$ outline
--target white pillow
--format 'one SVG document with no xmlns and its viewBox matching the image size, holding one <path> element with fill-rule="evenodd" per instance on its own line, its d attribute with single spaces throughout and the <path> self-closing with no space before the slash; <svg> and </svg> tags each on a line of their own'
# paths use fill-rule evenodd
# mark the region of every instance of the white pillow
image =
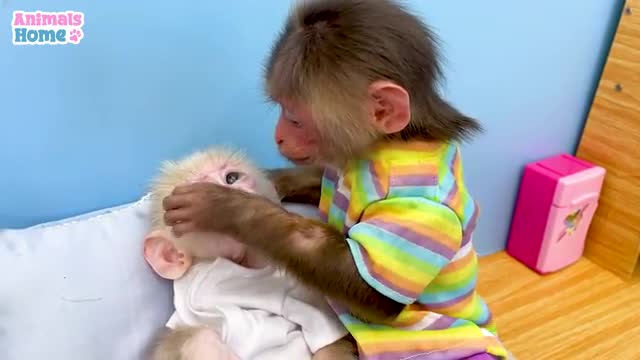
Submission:
<svg viewBox="0 0 640 360">
<path fill-rule="evenodd" d="M 73 359 L 102 360 L 139 360 L 143 358 L 157 331 L 163 327 L 173 311 L 171 283 L 156 276 L 143 259 L 141 242 L 149 224 L 149 200 L 145 197 L 134 203 L 100 211 L 61 221 L 19 230 L 0 230 L 0 355 L 0 359 L 7 360 Z M 306 216 L 317 217 L 317 210 L 309 206 L 286 204 L 288 209 Z"/>
</svg>

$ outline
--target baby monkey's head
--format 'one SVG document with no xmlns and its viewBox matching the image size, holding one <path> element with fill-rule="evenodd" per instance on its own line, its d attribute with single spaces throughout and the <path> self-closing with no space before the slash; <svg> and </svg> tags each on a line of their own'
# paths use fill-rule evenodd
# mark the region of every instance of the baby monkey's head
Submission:
<svg viewBox="0 0 640 360">
<path fill-rule="evenodd" d="M 182 184 L 198 182 L 209 182 L 236 188 L 245 191 L 262 195 L 278 203 L 279 199 L 273 184 L 269 181 L 266 175 L 259 169 L 254 164 L 243 152 L 225 147 L 215 147 L 204 151 L 198 151 L 178 161 L 166 161 L 162 164 L 159 175 L 154 181 L 151 188 L 152 206 L 152 225 L 154 229 L 162 229 L 166 227 L 163 220 L 164 212 L 162 202 L 165 197 L 171 194 L 175 187 Z"/>
<path fill-rule="evenodd" d="M 236 259 L 245 256 L 246 247 L 233 239 L 218 234 L 206 233 L 191 233 L 178 238 L 172 232 L 171 228 L 164 223 L 163 201 L 178 185 L 197 182 L 209 182 L 231 187 L 252 193 L 259 194 L 275 202 L 279 202 L 279 198 L 274 186 L 263 172 L 254 165 L 243 152 L 224 147 L 216 147 L 203 151 L 196 152 L 178 161 L 167 161 L 162 164 L 159 175 L 154 180 L 151 187 L 151 232 L 145 237 L 144 256 L 147 261 L 160 276 L 170 279 L 176 279 L 182 276 L 191 265 L 193 258 L 210 259 L 221 257 Z"/>
</svg>

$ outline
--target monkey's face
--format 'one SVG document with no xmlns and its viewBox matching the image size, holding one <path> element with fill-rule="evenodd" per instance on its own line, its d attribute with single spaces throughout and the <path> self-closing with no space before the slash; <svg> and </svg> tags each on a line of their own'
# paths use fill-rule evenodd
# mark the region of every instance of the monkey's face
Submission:
<svg viewBox="0 0 640 360">
<path fill-rule="evenodd" d="M 281 154 L 296 165 L 304 165 L 308 164 L 342 166 L 345 161 L 362 155 L 375 144 L 386 137 L 403 131 L 409 125 L 411 116 L 411 107 L 409 94 L 404 88 L 390 81 L 377 81 L 372 83 L 362 92 L 363 96 L 355 97 L 349 101 L 336 101 L 329 104 L 318 101 L 314 109 L 305 103 L 279 100 L 281 111 L 275 130 L 275 140 Z"/>
<path fill-rule="evenodd" d="M 367 148 L 377 139 L 384 135 L 374 126 L 374 116 L 361 111 L 363 105 L 354 110 L 341 107 L 337 104 L 333 106 L 323 106 L 314 112 L 310 105 L 300 102 L 281 100 L 279 102 L 281 112 L 275 130 L 275 141 L 281 155 L 296 165 L 303 165 L 340 166 L 346 159 L 350 159 Z"/>
<path fill-rule="evenodd" d="M 318 140 L 320 136 L 318 129 L 314 122 L 311 114 L 305 106 L 296 104 L 295 105 L 291 102 L 283 102 L 280 106 L 280 115 L 275 130 L 275 141 L 282 156 L 297 165 L 311 164 L 318 161 Z"/>
</svg>

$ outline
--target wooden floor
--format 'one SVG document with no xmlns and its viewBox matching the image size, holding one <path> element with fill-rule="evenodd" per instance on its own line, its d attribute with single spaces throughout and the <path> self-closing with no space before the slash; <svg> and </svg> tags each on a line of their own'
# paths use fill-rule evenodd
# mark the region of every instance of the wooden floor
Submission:
<svg viewBox="0 0 640 360">
<path fill-rule="evenodd" d="M 499 333 L 505 344 L 518 360 L 640 360 L 640 282 L 632 284 L 625 282 L 585 259 L 554 275 L 540 276 L 502 252 L 481 258 L 479 290 L 489 303 L 495 315 Z"/>
</svg>

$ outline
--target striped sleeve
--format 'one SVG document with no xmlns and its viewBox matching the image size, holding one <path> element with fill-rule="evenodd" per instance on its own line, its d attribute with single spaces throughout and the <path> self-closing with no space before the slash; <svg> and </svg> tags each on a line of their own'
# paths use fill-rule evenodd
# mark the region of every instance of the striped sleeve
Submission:
<svg viewBox="0 0 640 360">
<path fill-rule="evenodd" d="M 347 240 L 360 274 L 367 283 L 383 294 L 403 304 L 414 303 L 426 287 L 451 260 L 460 247 L 462 236 L 462 227 L 459 219 L 449 207 L 422 197 L 403 197 L 383 200 L 371 204 L 366 208 L 360 221 L 349 230 Z"/>
</svg>

